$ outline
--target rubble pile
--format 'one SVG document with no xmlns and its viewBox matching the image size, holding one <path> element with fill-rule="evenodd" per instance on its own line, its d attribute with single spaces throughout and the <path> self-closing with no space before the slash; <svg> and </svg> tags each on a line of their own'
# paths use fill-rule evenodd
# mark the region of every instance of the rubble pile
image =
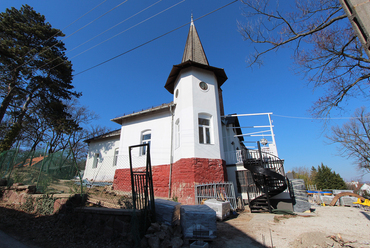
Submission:
<svg viewBox="0 0 370 248">
<path fill-rule="evenodd" d="M 148 247 L 153 248 L 165 248 L 169 247 L 176 248 L 182 247 L 183 244 L 181 226 L 177 225 L 173 227 L 166 225 L 167 224 L 152 223 L 150 227 L 148 229 L 144 237 L 142 238 L 141 243 L 141 247 L 144 248 Z"/>
</svg>

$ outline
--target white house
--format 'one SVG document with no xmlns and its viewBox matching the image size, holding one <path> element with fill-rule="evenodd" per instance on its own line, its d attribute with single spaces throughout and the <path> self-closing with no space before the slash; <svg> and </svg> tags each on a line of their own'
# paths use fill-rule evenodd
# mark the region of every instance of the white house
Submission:
<svg viewBox="0 0 370 248">
<path fill-rule="evenodd" d="M 111 120 L 122 126 L 119 130 L 88 140 L 89 147 L 84 178 L 99 181 L 112 181 L 115 190 L 129 191 L 131 184 L 129 169 L 129 146 L 146 143 L 150 144 L 151 163 L 153 173 L 154 195 L 161 197 L 169 197 L 176 196 L 181 203 L 194 204 L 194 185 L 203 183 L 233 181 L 235 186 L 237 178 L 235 171 L 244 169 L 237 156 L 238 150 L 244 147 L 238 117 L 224 116 L 221 86 L 225 83 L 227 77 L 223 69 L 210 66 L 204 51 L 195 27 L 192 20 L 190 27 L 181 64 L 173 66 L 165 85 L 166 90 L 173 95 L 173 101 L 156 107 L 116 118 Z M 146 153 L 145 149 L 137 149 L 132 151 L 135 158 L 133 164 L 138 170 L 145 165 L 144 161 Z"/>
</svg>

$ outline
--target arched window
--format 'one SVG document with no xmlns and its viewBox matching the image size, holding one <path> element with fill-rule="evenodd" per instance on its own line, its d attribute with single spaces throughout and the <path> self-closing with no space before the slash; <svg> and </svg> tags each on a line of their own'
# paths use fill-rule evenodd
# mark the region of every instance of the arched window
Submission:
<svg viewBox="0 0 370 248">
<path fill-rule="evenodd" d="M 202 144 L 212 144 L 211 129 L 211 115 L 205 114 L 199 114 L 198 117 L 199 135 L 199 143 Z"/>
<path fill-rule="evenodd" d="M 150 147 L 151 139 L 151 130 L 146 130 L 142 132 L 141 139 L 141 144 L 149 144 Z M 141 150 L 140 155 L 146 155 L 147 151 L 146 150 L 146 146 L 143 146 Z"/>
</svg>

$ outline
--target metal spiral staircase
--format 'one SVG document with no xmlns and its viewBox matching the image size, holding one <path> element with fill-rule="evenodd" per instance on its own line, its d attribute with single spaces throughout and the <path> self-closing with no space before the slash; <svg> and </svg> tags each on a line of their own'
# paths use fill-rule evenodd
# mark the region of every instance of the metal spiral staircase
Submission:
<svg viewBox="0 0 370 248">
<path fill-rule="evenodd" d="M 249 184 L 254 184 L 253 187 L 249 187 L 248 194 L 248 199 L 251 212 L 272 212 L 273 207 L 270 201 L 272 197 L 281 193 L 287 188 L 287 183 L 284 171 L 283 165 L 284 161 L 275 156 L 271 154 L 262 152 L 258 141 L 258 151 L 254 151 L 245 149 L 242 153 L 244 167 L 249 170 L 253 178 L 253 182 L 249 182 Z M 251 194 L 255 195 L 255 198 L 251 197 L 250 196 Z M 254 192 L 250 192 L 251 188 Z"/>
</svg>

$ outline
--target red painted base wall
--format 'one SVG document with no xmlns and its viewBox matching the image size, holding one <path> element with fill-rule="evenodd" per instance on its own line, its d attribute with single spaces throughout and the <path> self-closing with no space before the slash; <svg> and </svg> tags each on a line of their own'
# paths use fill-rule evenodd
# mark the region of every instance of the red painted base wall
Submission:
<svg viewBox="0 0 370 248">
<path fill-rule="evenodd" d="M 179 202 L 183 204 L 195 204 L 195 184 L 200 184 L 214 182 L 223 182 L 227 180 L 226 165 L 225 161 L 218 159 L 192 158 L 185 158 L 187 159 L 182 159 L 174 163 L 172 167 L 171 190 L 171 197 L 177 197 Z M 170 165 L 152 166 L 154 193 L 155 197 L 168 197 L 169 187 Z M 116 190 L 131 192 L 131 186 L 130 169 L 117 169 L 115 172 L 113 187 Z M 143 170 L 143 168 L 139 168 L 135 170 Z"/>
</svg>

